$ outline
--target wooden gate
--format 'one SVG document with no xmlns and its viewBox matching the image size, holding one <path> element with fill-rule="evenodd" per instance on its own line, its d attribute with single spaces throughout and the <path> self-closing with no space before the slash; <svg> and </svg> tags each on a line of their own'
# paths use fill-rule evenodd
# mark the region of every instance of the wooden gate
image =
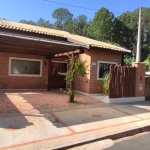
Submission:
<svg viewBox="0 0 150 150">
<path fill-rule="evenodd" d="M 115 66 L 111 65 L 110 67 L 110 71 L 109 86 L 109 98 L 113 98 L 130 97 L 135 97 L 135 83 L 136 73 L 136 69 L 135 67 L 125 66 Z"/>
<path fill-rule="evenodd" d="M 150 76 L 147 76 L 145 79 L 145 100 L 150 100 Z"/>
</svg>

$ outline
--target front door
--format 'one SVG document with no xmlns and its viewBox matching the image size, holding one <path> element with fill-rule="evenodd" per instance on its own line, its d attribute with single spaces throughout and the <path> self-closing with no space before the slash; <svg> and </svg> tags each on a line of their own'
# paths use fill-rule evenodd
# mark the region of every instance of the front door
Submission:
<svg viewBox="0 0 150 150">
<path fill-rule="evenodd" d="M 66 85 L 65 76 L 59 75 L 58 72 L 67 72 L 67 63 L 64 63 L 52 62 L 51 78 L 51 88 L 66 88 Z"/>
</svg>

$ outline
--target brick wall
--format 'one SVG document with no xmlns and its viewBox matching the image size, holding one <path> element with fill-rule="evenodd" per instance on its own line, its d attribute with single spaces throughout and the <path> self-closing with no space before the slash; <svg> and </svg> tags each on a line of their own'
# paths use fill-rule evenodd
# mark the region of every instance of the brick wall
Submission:
<svg viewBox="0 0 150 150">
<path fill-rule="evenodd" d="M 47 89 L 48 71 L 48 62 L 45 58 L 45 57 L 33 55 L 16 54 L 12 53 L 4 53 L 0 52 L 0 62 L 1 60 L 0 67 L 0 88 L 3 89 Z M 107 61 L 121 63 L 121 53 L 113 52 L 115 51 L 99 50 L 85 50 L 85 54 L 80 54 L 80 60 L 85 60 L 87 61 L 88 69 L 88 74 L 84 77 L 78 78 L 80 77 L 76 77 L 75 84 L 75 89 L 86 93 L 101 93 L 102 91 L 102 80 L 97 80 L 97 63 L 99 61 Z M 9 57 L 27 58 L 36 59 L 42 59 L 43 63 L 42 73 L 42 77 L 29 77 L 19 76 L 21 77 L 15 76 L 9 76 Z M 67 58 L 63 58 L 59 57 L 52 60 L 53 61 L 63 61 Z M 91 65 L 93 61 L 96 65 Z M 46 64 L 45 66 L 45 62 L 47 62 Z"/>
<path fill-rule="evenodd" d="M 91 56 L 91 65 L 93 61 L 94 63 L 95 61 L 96 65 L 92 65 L 91 67 L 90 82 L 90 89 L 89 93 L 102 93 L 103 89 L 102 88 L 102 80 L 98 80 L 97 77 L 97 71 L 98 61 L 104 61 L 113 62 L 117 62 L 119 65 L 121 62 L 122 54 L 120 53 L 114 52 L 116 51 L 98 50 L 92 50 L 90 54 Z"/>
<path fill-rule="evenodd" d="M 85 51 L 85 53 L 84 54 L 80 54 L 79 57 L 81 61 L 86 61 L 86 65 L 88 66 L 87 71 L 87 75 L 84 76 L 86 77 L 82 77 L 76 76 L 75 85 L 75 89 L 82 92 L 87 93 L 89 93 L 90 80 L 90 76 L 91 62 L 91 56 L 89 55 L 89 51 Z"/>
<path fill-rule="evenodd" d="M 145 64 L 140 62 L 141 63 L 132 63 L 132 66 L 135 67 L 136 67 L 136 80 L 135 83 L 136 81 L 135 86 L 135 96 L 137 97 L 141 97 L 145 96 Z"/>
<path fill-rule="evenodd" d="M 33 55 L 16 54 L 14 53 L 4 53 L 0 52 L 0 88 L 3 89 L 47 89 L 48 71 L 48 63 L 45 57 Z M 25 58 L 30 59 L 38 59 L 42 60 L 42 77 L 36 77 L 18 76 L 9 76 L 9 57 Z M 47 62 L 46 64 L 44 63 Z"/>
<path fill-rule="evenodd" d="M 75 83 L 79 85 L 77 86 L 76 84 L 75 89 L 83 92 L 92 94 L 97 93 L 102 93 L 102 80 L 98 80 L 97 77 L 97 69 L 98 61 L 102 61 L 117 62 L 119 65 L 121 62 L 122 54 L 118 52 L 105 50 L 99 50 L 94 49 L 90 50 L 85 50 L 85 54 L 81 54 L 80 57 L 81 60 L 86 60 L 89 62 L 87 63 L 89 66 L 89 74 L 83 78 L 82 79 L 82 80 L 78 78 L 76 79 Z M 84 82 L 87 81 L 87 83 Z M 94 63 L 93 65 L 91 64 Z"/>
</svg>

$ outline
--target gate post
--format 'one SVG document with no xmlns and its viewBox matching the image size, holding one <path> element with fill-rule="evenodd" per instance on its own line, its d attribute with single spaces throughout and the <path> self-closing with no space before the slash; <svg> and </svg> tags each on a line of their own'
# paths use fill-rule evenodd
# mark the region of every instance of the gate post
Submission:
<svg viewBox="0 0 150 150">
<path fill-rule="evenodd" d="M 132 62 L 132 67 L 135 67 L 136 68 L 136 72 L 135 85 L 135 97 L 141 97 L 141 99 L 145 100 L 145 64 L 141 62 L 138 63 L 134 62 L 133 64 Z"/>
</svg>

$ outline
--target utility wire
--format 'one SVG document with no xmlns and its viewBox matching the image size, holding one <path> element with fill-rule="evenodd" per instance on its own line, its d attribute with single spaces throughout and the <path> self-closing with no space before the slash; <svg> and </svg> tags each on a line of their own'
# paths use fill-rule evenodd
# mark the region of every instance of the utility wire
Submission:
<svg viewBox="0 0 150 150">
<path fill-rule="evenodd" d="M 67 4 L 58 2 L 56 2 L 49 0 L 42 0 L 45 1 L 52 3 L 64 5 L 72 7 L 74 7 L 83 9 L 96 10 L 98 9 L 88 8 L 79 6 Z"/>
<path fill-rule="evenodd" d="M 42 0 L 44 1 L 57 4 L 62 5 L 73 7 L 82 9 L 86 9 L 94 11 L 98 11 L 98 9 L 90 8 L 78 6 L 64 3 L 52 1 L 53 0 Z M 150 14 L 142 14 L 142 16 L 150 16 Z M 117 13 L 118 14 L 122 14 L 124 13 L 116 12 L 111 12 L 115 14 Z"/>
<path fill-rule="evenodd" d="M 82 9 L 86 9 L 94 11 L 98 11 L 98 9 L 90 8 L 84 7 L 73 5 L 68 4 L 64 3 L 56 2 L 49 0 L 42 0 L 45 1 L 52 3 L 63 5 L 73 7 Z M 116 12 L 112 12 L 115 13 L 121 14 L 122 13 Z"/>
</svg>

